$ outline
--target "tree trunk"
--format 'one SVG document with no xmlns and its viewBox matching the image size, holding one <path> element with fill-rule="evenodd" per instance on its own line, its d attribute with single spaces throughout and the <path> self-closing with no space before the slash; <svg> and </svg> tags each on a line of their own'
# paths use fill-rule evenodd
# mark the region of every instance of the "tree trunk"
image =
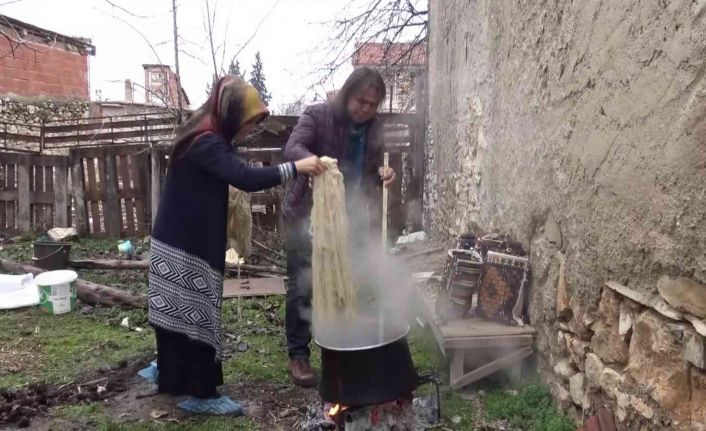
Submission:
<svg viewBox="0 0 706 431">
<path fill-rule="evenodd" d="M 136 294 L 123 291 L 113 287 L 101 285 L 79 279 L 76 283 L 78 300 L 92 305 L 99 304 L 111 306 L 118 305 L 139 308 L 146 308 L 146 295 Z M 29 265 L 17 264 L 0 258 L 0 268 L 7 272 L 16 273 L 30 273 L 38 275 L 46 270 Z"/>
</svg>

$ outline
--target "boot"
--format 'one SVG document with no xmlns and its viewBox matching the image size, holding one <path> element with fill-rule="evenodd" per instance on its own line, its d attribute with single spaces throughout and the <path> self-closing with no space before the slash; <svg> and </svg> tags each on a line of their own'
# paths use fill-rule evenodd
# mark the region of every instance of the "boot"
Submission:
<svg viewBox="0 0 706 431">
<path fill-rule="evenodd" d="M 316 383 L 316 377 L 308 358 L 296 358 L 290 359 L 289 366 L 289 371 L 293 384 L 303 387 L 313 387 Z"/>
</svg>

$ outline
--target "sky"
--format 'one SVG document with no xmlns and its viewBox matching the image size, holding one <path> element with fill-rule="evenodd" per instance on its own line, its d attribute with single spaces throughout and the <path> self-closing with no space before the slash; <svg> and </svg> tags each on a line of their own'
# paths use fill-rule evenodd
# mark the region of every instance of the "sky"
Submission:
<svg viewBox="0 0 706 431">
<path fill-rule="evenodd" d="M 340 86 L 353 68 L 348 64 L 342 68 L 324 85 L 315 85 L 323 75 L 322 68 L 331 58 L 326 54 L 335 18 L 351 13 L 351 0 L 208 0 L 212 11 L 217 10 L 213 31 L 217 52 L 217 67 L 227 69 L 231 58 L 241 49 L 238 59 L 248 78 L 257 50 L 261 53 L 267 87 L 273 97 L 269 107 L 276 112 L 284 104 L 295 102 L 301 98 L 306 102 Z M 91 38 L 97 54 L 89 58 L 91 100 L 123 100 L 125 78 L 144 86 L 143 64 L 161 63 L 174 66 L 172 0 L 0 0 L 0 13 L 65 35 Z M 206 88 L 211 79 L 214 69 L 206 26 L 206 0 L 177 0 L 178 29 L 180 50 L 179 59 L 182 84 L 194 108 L 206 100 Z M 141 90 L 136 90 L 135 100 L 139 102 Z M 251 41 L 243 48 L 244 43 L 252 37 Z"/>
</svg>

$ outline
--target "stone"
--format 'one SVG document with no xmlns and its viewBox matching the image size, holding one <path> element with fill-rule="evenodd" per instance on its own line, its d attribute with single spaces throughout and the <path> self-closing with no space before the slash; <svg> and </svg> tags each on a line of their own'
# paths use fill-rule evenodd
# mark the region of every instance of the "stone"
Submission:
<svg viewBox="0 0 706 431">
<path fill-rule="evenodd" d="M 706 318 L 706 286 L 691 279 L 686 277 L 675 277 L 664 275 L 657 281 L 657 286 L 660 296 L 669 304 L 681 312 L 691 314 L 700 318 Z"/>
<path fill-rule="evenodd" d="M 603 371 L 605 367 L 601 359 L 596 354 L 592 353 L 587 353 L 585 361 L 585 375 L 589 382 L 596 386 L 599 386 L 600 378 Z"/>
<path fill-rule="evenodd" d="M 559 277 L 557 285 L 557 291 L 556 308 L 557 318 L 562 319 L 567 319 L 571 317 L 572 310 L 570 304 L 570 298 L 566 281 L 565 272 L 565 259 L 562 254 L 560 258 L 560 262 Z"/>
<path fill-rule="evenodd" d="M 554 245 L 561 250 L 562 244 L 562 235 L 560 226 L 553 215 L 550 213 L 545 223 L 544 228 L 544 232 L 545 238 L 549 243 Z"/>
<path fill-rule="evenodd" d="M 634 409 L 644 417 L 649 420 L 651 420 L 654 414 L 654 410 L 641 399 L 635 396 L 631 396 L 631 404 Z"/>
<path fill-rule="evenodd" d="M 620 304 L 621 300 L 617 293 L 611 289 L 603 289 L 601 300 L 597 312 L 597 319 L 592 328 L 594 335 L 591 341 L 591 350 L 595 353 L 605 362 L 615 364 L 625 364 L 628 360 L 629 347 L 624 338 L 619 334 Z"/>
<path fill-rule="evenodd" d="M 642 305 L 647 307 L 651 307 L 653 297 L 629 288 L 616 282 L 609 281 L 605 283 L 607 287 L 623 296 L 628 298 Z"/>
<path fill-rule="evenodd" d="M 671 319 L 679 321 L 683 320 L 684 317 L 683 314 L 660 298 L 655 296 L 652 303 L 652 308 L 664 316 Z"/>
<path fill-rule="evenodd" d="M 688 314 L 684 314 L 684 318 L 691 323 L 694 329 L 701 335 L 706 337 L 706 321 L 700 319 L 695 316 Z"/>
<path fill-rule="evenodd" d="M 613 396 L 617 393 L 621 386 L 625 378 L 619 373 L 613 369 L 607 367 L 603 369 L 603 370 L 599 378 L 599 384 L 602 389 L 609 395 Z"/>
<path fill-rule="evenodd" d="M 691 388 L 692 392 L 691 405 L 691 425 L 694 431 L 706 431 L 706 373 L 694 370 L 691 377 Z"/>
<path fill-rule="evenodd" d="M 590 311 L 585 308 L 579 301 L 577 297 L 572 297 L 570 301 L 572 316 L 568 323 L 569 332 L 576 334 L 579 337 L 584 340 L 590 340 L 593 335 L 591 328 L 594 319 L 590 315 Z"/>
<path fill-rule="evenodd" d="M 700 369 L 706 369 L 706 364 L 705 356 L 706 348 L 706 339 L 702 336 L 694 331 L 688 331 L 685 333 L 684 344 L 684 359 Z"/>
<path fill-rule="evenodd" d="M 583 360 L 590 348 L 590 343 L 582 340 L 578 338 L 569 336 L 567 340 L 567 346 L 570 352 Z"/>
<path fill-rule="evenodd" d="M 552 393 L 555 399 L 558 403 L 560 408 L 564 409 L 572 403 L 571 393 L 561 384 L 555 383 L 557 384 L 552 385 Z"/>
<path fill-rule="evenodd" d="M 585 409 L 590 408 L 590 402 L 587 395 L 585 388 L 585 377 L 583 373 L 577 373 L 569 379 L 570 394 L 572 399 L 575 404 Z"/>
<path fill-rule="evenodd" d="M 566 380 L 570 379 L 570 378 L 576 374 L 576 371 L 568 359 L 564 358 L 559 361 L 554 367 L 554 372 L 559 376 Z"/>
<path fill-rule="evenodd" d="M 619 312 L 619 318 L 618 333 L 623 339 L 623 341 L 626 341 L 628 335 L 631 331 L 634 320 L 634 314 L 630 306 L 627 301 L 622 301 L 620 305 Z"/>
<path fill-rule="evenodd" d="M 686 325 L 671 324 L 652 310 L 646 310 L 638 316 L 634 324 L 630 347 L 630 356 L 627 371 L 637 384 L 644 390 L 666 411 L 672 410 L 689 398 L 689 391 L 687 366 L 683 359 L 683 338 Z"/>
<path fill-rule="evenodd" d="M 616 400 L 616 411 L 617 417 L 620 422 L 624 422 L 627 417 L 627 409 L 630 405 L 630 396 L 621 392 L 615 392 Z"/>
</svg>

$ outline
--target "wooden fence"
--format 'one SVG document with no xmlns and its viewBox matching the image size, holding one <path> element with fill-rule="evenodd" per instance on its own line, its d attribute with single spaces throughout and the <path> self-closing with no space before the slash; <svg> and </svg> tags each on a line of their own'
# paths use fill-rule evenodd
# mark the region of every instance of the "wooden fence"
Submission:
<svg viewBox="0 0 706 431">
<path fill-rule="evenodd" d="M 146 143 L 150 139 L 164 139 L 173 131 L 163 118 L 145 116 L 146 123 L 126 119 L 79 122 L 73 125 L 48 124 L 36 134 L 22 138 L 40 146 L 40 150 L 63 148 L 69 156 L 18 153 L 0 150 L 0 232 L 11 235 L 44 231 L 52 227 L 75 226 L 81 233 L 101 237 L 129 237 L 149 234 L 158 205 L 167 163 L 167 151 Z M 423 148 L 423 132 L 414 114 L 384 114 L 386 150 L 390 153 L 390 165 L 399 175 L 390 192 L 389 207 L 389 230 L 391 235 L 399 234 L 405 226 L 408 207 L 420 189 L 415 183 L 421 180 L 415 173 L 403 175 L 419 162 L 419 150 Z M 240 148 L 240 155 L 251 163 L 274 164 L 281 162 L 283 149 L 297 117 L 273 117 L 259 137 Z M 273 228 L 277 226 L 283 192 L 269 191 L 252 195 L 254 219 L 262 227 Z M 4 139 L 18 138 L 15 128 L 12 136 L 5 134 Z"/>
</svg>

